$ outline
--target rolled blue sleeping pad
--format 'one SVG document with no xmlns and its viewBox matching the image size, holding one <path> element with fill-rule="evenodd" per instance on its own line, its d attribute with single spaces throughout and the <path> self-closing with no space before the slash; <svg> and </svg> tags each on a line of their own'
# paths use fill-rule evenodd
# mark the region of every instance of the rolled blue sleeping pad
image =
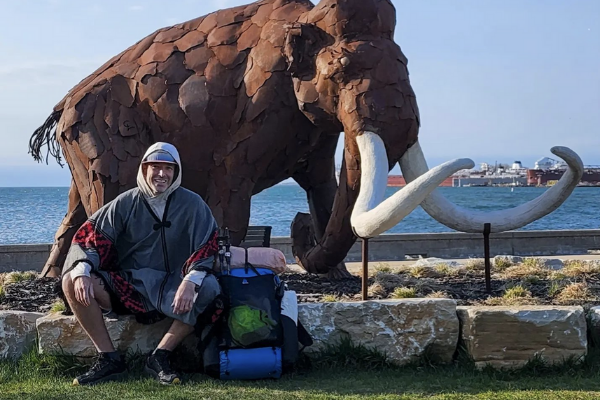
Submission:
<svg viewBox="0 0 600 400">
<path fill-rule="evenodd" d="M 282 359 L 281 348 L 275 347 L 262 347 L 264 348 L 246 349 L 231 349 L 220 352 L 220 379 L 227 380 L 236 380 L 274 378 L 280 378 L 282 373 Z"/>
</svg>

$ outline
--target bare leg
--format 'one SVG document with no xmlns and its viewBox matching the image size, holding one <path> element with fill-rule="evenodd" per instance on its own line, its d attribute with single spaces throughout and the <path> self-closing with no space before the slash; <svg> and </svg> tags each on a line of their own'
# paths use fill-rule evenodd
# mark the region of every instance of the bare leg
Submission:
<svg viewBox="0 0 600 400">
<path fill-rule="evenodd" d="M 109 335 L 103 317 L 101 307 L 104 309 L 111 309 L 110 296 L 106 290 L 102 279 L 96 275 L 92 274 L 92 279 L 94 294 L 95 298 L 90 300 L 90 305 L 86 307 L 77 301 L 75 297 L 73 282 L 69 273 L 63 277 L 62 285 L 65 296 L 75 316 L 80 324 L 94 344 L 98 352 L 114 352 L 115 348 Z"/>
<path fill-rule="evenodd" d="M 194 327 L 190 325 L 184 323 L 178 320 L 174 320 L 170 327 L 168 331 L 163 337 L 157 348 L 158 349 L 172 351 L 189 335 L 194 332 Z"/>
</svg>

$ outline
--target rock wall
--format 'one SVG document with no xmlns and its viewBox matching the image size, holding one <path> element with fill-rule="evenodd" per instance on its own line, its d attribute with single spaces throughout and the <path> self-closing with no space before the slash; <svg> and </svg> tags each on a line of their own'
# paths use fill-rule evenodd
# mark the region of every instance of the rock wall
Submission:
<svg viewBox="0 0 600 400">
<path fill-rule="evenodd" d="M 578 306 L 534 306 L 506 307 L 487 306 L 483 307 L 458 307 L 457 311 L 461 322 L 461 338 L 469 355 L 479 368 L 486 366 L 515 368 L 522 366 L 535 357 L 540 357 L 548 363 L 560 363 L 571 357 L 582 359 L 587 353 L 587 326 L 583 308 Z"/>
<path fill-rule="evenodd" d="M 0 311 L 0 358 L 19 358 L 25 351 L 34 346 L 37 333 L 36 330 L 36 320 L 44 315 L 40 313 L 19 311 Z"/>
<path fill-rule="evenodd" d="M 335 343 L 344 337 L 350 337 L 354 343 L 359 343 L 386 353 L 391 360 L 399 364 L 405 364 L 415 360 L 424 355 L 433 356 L 441 362 L 450 362 L 456 349 L 459 332 L 459 325 L 456 313 L 456 302 L 448 299 L 406 299 L 342 303 L 340 302 L 305 304 L 299 306 L 299 318 L 315 341 L 315 345 L 310 348 L 312 352 L 319 350 L 324 343 Z"/>
<path fill-rule="evenodd" d="M 314 353 L 327 344 L 336 344 L 342 338 L 349 338 L 354 342 L 386 353 L 390 360 L 398 364 L 406 364 L 425 355 L 439 362 L 451 362 L 460 338 L 467 353 L 479 368 L 486 366 L 515 368 L 538 356 L 550 363 L 559 363 L 571 357 L 582 359 L 586 356 L 588 345 L 587 332 L 600 340 L 600 307 L 591 308 L 589 315 L 589 327 L 582 307 L 536 306 L 492 307 L 457 307 L 452 299 L 404 299 L 378 301 L 301 304 L 298 308 L 300 320 L 315 340 L 315 345 L 306 350 Z M 95 352 L 93 345 L 73 316 L 12 311 L 0 311 L 0 358 L 17 358 L 37 341 L 40 353 L 72 354 L 81 357 L 93 356 Z M 135 351 L 144 353 L 152 351 L 168 328 L 171 321 L 165 320 L 153 325 L 139 325 L 132 316 L 106 320 L 109 333 L 117 348 L 123 351 Z M 195 337 L 184 341 L 185 351 L 195 347 Z"/>
</svg>

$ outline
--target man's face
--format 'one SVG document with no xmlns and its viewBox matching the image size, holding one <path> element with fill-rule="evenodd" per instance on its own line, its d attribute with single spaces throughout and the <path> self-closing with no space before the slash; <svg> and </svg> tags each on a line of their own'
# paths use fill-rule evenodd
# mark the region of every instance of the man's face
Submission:
<svg viewBox="0 0 600 400">
<path fill-rule="evenodd" d="M 158 163 L 147 163 L 144 165 L 145 169 L 145 179 L 155 195 L 165 192 L 171 184 L 172 184 L 175 172 L 175 165 L 170 163 Z"/>
</svg>

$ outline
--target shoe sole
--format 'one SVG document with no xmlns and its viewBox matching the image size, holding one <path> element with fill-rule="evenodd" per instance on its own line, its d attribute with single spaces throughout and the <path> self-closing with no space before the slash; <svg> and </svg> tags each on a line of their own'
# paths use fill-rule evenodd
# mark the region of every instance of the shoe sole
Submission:
<svg viewBox="0 0 600 400">
<path fill-rule="evenodd" d="M 181 384 L 181 381 L 179 377 L 174 378 L 172 382 L 166 382 L 159 379 L 158 373 L 151 369 L 146 365 L 144 367 L 145 372 L 149 374 L 157 380 L 160 384 L 165 385 L 176 385 Z"/>
<path fill-rule="evenodd" d="M 98 384 L 116 381 L 121 381 L 126 377 L 127 373 L 125 372 L 120 372 L 122 373 L 112 374 L 92 382 L 82 383 L 81 384 L 76 377 L 72 382 L 72 386 L 92 386 Z"/>
</svg>

